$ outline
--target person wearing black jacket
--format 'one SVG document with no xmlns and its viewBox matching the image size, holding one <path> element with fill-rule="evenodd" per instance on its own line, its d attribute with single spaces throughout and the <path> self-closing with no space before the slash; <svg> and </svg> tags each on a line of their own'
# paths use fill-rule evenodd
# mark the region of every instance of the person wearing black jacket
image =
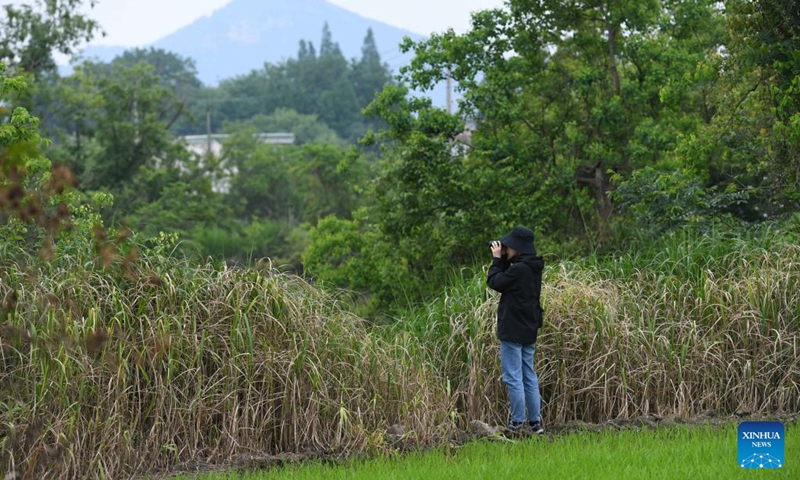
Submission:
<svg viewBox="0 0 800 480">
<path fill-rule="evenodd" d="M 500 351 L 502 375 L 508 390 L 510 409 L 509 430 L 518 431 L 527 424 L 534 433 L 542 433 L 541 418 L 541 404 L 538 379 L 533 361 L 538 330 L 542 323 L 542 310 L 540 305 L 541 281 L 544 264 L 543 258 L 536 256 L 533 231 L 518 225 L 507 235 L 490 243 L 493 260 L 488 272 L 487 285 L 501 294 L 497 315 L 497 336 L 500 341 Z"/>
</svg>

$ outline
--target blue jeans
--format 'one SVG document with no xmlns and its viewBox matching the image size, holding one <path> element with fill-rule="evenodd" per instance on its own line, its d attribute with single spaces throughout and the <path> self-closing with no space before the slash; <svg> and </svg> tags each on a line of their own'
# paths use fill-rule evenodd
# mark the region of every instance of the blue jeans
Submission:
<svg viewBox="0 0 800 480">
<path fill-rule="evenodd" d="M 535 350 L 535 344 L 525 345 L 510 342 L 500 341 L 500 348 L 501 366 L 503 379 L 507 386 L 511 409 L 510 420 L 518 425 L 526 421 L 541 421 L 541 404 L 538 377 L 534 369 L 533 358 Z"/>
</svg>

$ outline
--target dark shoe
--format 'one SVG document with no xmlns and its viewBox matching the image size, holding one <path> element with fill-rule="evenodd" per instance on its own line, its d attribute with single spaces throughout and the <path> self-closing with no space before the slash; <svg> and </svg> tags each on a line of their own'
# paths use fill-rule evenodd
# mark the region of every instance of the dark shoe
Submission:
<svg viewBox="0 0 800 480">
<path fill-rule="evenodd" d="M 531 421 L 533 422 L 529 422 L 529 427 L 534 434 L 540 434 L 544 433 L 544 429 L 542 427 L 540 422 L 538 421 Z"/>
<path fill-rule="evenodd" d="M 516 432 L 520 431 L 523 427 L 524 426 L 524 422 L 519 422 L 511 421 L 509 424 L 508 429 L 511 431 Z"/>
<path fill-rule="evenodd" d="M 511 421 L 508 425 L 502 429 L 503 435 L 510 438 L 517 437 L 522 434 L 525 423 L 523 422 L 517 422 Z"/>
</svg>

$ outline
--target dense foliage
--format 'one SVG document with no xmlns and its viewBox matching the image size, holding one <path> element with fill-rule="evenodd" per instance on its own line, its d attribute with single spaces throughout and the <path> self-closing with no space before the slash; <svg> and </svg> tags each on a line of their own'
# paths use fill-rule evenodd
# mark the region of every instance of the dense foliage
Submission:
<svg viewBox="0 0 800 480">
<path fill-rule="evenodd" d="M 624 2 L 546 2 L 538 0 L 509 0 L 504 8 L 475 13 L 468 33 L 443 32 L 418 43 L 408 41 L 401 47 L 417 54 L 411 64 L 403 69 L 399 85 L 386 86 L 366 112 L 384 121 L 388 127 L 364 138 L 383 154 L 368 210 L 353 228 L 374 232 L 378 241 L 365 248 L 376 251 L 392 250 L 399 276 L 421 279 L 412 297 L 426 296 L 429 285 L 444 282 L 448 265 L 468 265 L 477 255 L 487 255 L 485 244 L 519 223 L 535 229 L 541 252 L 558 257 L 620 251 L 689 225 L 702 230 L 719 220 L 742 226 L 772 220 L 798 211 L 800 123 L 798 114 L 796 5 L 769 0 L 720 2 L 711 0 Z M 456 80 L 462 94 L 458 115 L 450 116 L 405 88 L 428 89 L 449 76 Z M 318 265 L 316 249 L 331 250 L 337 230 L 311 244 L 308 269 L 325 277 L 329 266 Z M 349 253 L 354 262 L 372 257 L 353 242 Z"/>
<path fill-rule="evenodd" d="M 210 115 L 211 128 L 216 131 L 222 129 L 226 122 L 244 121 L 282 109 L 289 109 L 303 115 L 314 115 L 341 138 L 351 142 L 363 135 L 368 128 L 377 124 L 362 116 L 361 111 L 384 85 L 391 82 L 391 74 L 387 65 L 383 63 L 372 30 L 367 30 L 360 59 L 346 59 L 326 23 L 318 49 L 311 41 L 301 40 L 296 59 L 292 58 L 278 64 L 265 64 L 263 68 L 241 76 L 224 80 L 218 88 L 205 88 L 198 92 L 189 103 L 190 112 L 199 122 L 185 122 L 175 130 L 180 133 L 206 133 L 206 112 Z"/>
<path fill-rule="evenodd" d="M 99 27 L 87 17 L 65 17 L 65 11 L 81 2 L 41 2 L 35 7 L 6 7 L 1 52 L 15 73 L 31 73 L 30 89 L 9 97 L 9 107 L 26 106 L 41 118 L 41 130 L 53 141 L 47 155 L 73 172 L 84 195 L 108 194 L 99 214 L 110 227 L 124 225 L 153 239 L 161 232 L 178 234 L 184 254 L 242 263 L 265 257 L 330 285 L 358 290 L 374 312 L 437 293 L 427 285 L 447 283 L 451 268 L 483 261 L 486 241 L 521 223 L 535 229 L 539 250 L 557 258 L 621 251 L 688 225 L 703 229 L 713 222 L 747 225 L 784 217 L 798 210 L 800 103 L 797 81 L 798 11 L 793 2 L 780 0 L 601 2 L 560 2 L 556 7 L 540 0 L 509 0 L 503 8 L 476 12 L 467 33 L 442 32 L 417 43 L 408 40 L 400 47 L 416 56 L 393 80 L 370 30 L 365 35 L 361 58 L 347 60 L 326 25 L 319 43 L 301 40 L 297 56 L 208 88 L 198 81 L 193 59 L 158 50 L 130 50 L 109 63 L 83 62 L 64 79 L 52 68 L 52 52 L 70 53 L 81 40 L 90 38 Z M 460 98 L 458 111 L 450 114 L 418 94 L 449 77 L 455 80 Z M 180 141 L 182 135 L 228 134 L 221 151 L 203 154 Z M 275 147 L 256 141 L 252 134 L 292 132 L 295 145 Z"/>
<path fill-rule="evenodd" d="M 367 181 L 369 169 L 368 155 L 349 150 L 355 139 L 374 123 L 359 113 L 390 78 L 386 65 L 382 63 L 371 31 L 367 32 L 361 60 L 346 61 L 326 26 L 319 55 L 311 42 L 301 42 L 299 57 L 278 65 L 265 65 L 265 71 L 227 80 L 217 88 L 204 87 L 197 79 L 193 60 L 166 51 L 135 49 L 124 53 L 110 63 L 84 62 L 76 66 L 72 74 L 62 78 L 52 71 L 29 82 L 29 88 L 6 98 L 39 114 L 43 134 L 53 139 L 47 155 L 67 167 L 80 181 L 79 190 L 90 197 L 98 193 L 108 194 L 100 212 L 107 225 L 123 225 L 154 239 L 162 232 L 179 234 L 183 253 L 196 258 L 208 257 L 240 263 L 266 257 L 293 270 L 302 271 L 301 256 L 307 246 L 310 228 L 328 214 L 347 219 L 361 204 L 357 189 Z M 229 135 L 219 153 L 200 153 L 183 142 L 181 134 L 222 133 Z M 258 133 L 293 133 L 294 145 L 273 146 L 256 140 Z M 44 42 L 36 48 L 48 48 L 48 38 L 32 37 L 31 42 Z M 17 60 L 14 69 L 27 72 L 25 62 Z M 34 15 L 29 21 L 44 21 Z"/>
</svg>

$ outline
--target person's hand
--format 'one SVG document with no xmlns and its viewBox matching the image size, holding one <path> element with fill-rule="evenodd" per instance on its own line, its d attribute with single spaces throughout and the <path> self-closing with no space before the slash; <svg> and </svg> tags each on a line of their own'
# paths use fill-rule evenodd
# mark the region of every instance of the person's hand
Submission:
<svg viewBox="0 0 800 480">
<path fill-rule="evenodd" d="M 497 258 L 501 258 L 502 254 L 502 244 L 498 241 L 494 241 L 492 242 L 491 243 L 491 248 L 493 257 Z"/>
</svg>

